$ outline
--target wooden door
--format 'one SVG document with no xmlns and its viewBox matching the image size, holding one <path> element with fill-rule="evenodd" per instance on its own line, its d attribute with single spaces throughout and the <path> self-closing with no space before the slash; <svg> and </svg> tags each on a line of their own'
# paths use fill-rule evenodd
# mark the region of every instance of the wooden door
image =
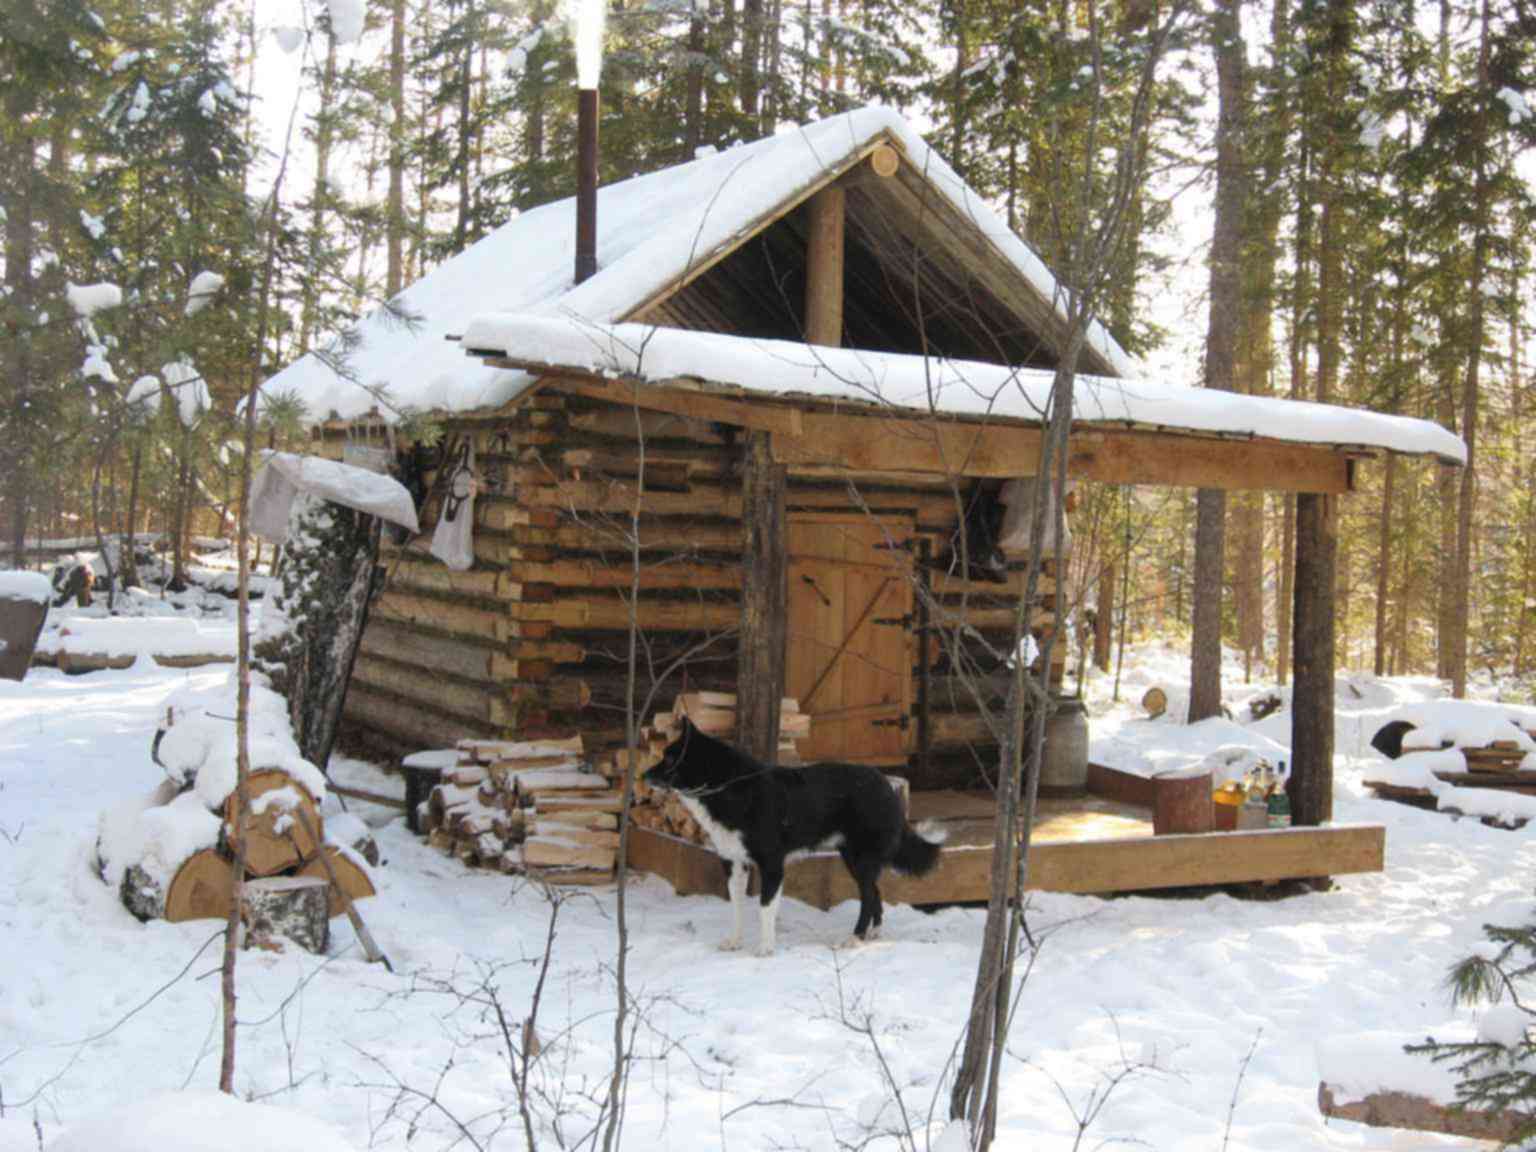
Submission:
<svg viewBox="0 0 1536 1152">
<path fill-rule="evenodd" d="M 904 764 L 908 743 L 904 721 L 909 712 L 913 658 L 910 627 L 913 605 L 910 519 L 842 514 L 804 513 L 789 516 L 789 609 L 786 661 L 786 694 L 796 698 L 812 720 L 811 737 L 800 744 L 804 759 L 887 764 Z"/>
</svg>

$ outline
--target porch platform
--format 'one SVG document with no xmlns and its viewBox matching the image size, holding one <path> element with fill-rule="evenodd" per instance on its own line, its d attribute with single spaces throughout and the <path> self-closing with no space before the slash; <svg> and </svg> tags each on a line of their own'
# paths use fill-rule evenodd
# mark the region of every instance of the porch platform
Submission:
<svg viewBox="0 0 1536 1152">
<path fill-rule="evenodd" d="M 1041 797 L 1031 853 L 1031 889 L 1089 894 L 1212 886 L 1380 871 L 1384 865 L 1385 829 L 1380 825 L 1336 825 L 1314 828 L 1153 836 L 1150 808 L 1086 793 L 1073 797 Z M 993 800 L 989 792 L 915 792 L 911 798 L 912 821 L 934 820 L 949 833 L 937 869 L 922 878 L 887 872 L 880 885 L 886 901 L 919 905 L 987 900 L 991 858 Z M 669 835 L 635 827 L 630 830 L 629 866 L 665 877 L 680 894 L 726 894 L 723 869 L 714 851 Z M 786 894 L 824 909 L 858 895 L 836 851 L 812 853 L 788 866 L 785 883 Z"/>
</svg>

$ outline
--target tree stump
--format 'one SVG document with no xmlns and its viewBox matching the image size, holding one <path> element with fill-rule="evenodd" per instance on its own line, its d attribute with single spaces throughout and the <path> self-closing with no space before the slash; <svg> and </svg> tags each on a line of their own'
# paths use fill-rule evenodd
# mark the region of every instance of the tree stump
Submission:
<svg viewBox="0 0 1536 1152">
<path fill-rule="evenodd" d="M 326 880 L 306 876 L 274 876 L 248 880 L 244 886 L 242 917 L 247 927 L 247 944 L 265 942 L 279 936 L 286 937 L 312 953 L 323 954 L 328 943 L 329 919 Z"/>
<path fill-rule="evenodd" d="M 1214 820 L 1212 788 L 1212 775 L 1208 770 L 1185 774 L 1154 777 L 1154 835 L 1203 833 L 1212 831 Z"/>
<path fill-rule="evenodd" d="M 172 880 L 164 898 L 164 918 L 171 923 L 200 919 L 225 919 L 228 915 L 233 885 L 233 868 L 215 849 L 204 849 L 189 857 L 181 866 Z"/>
<path fill-rule="evenodd" d="M 297 799 L 289 801 L 302 807 L 308 817 L 308 827 L 320 834 L 321 819 L 317 805 L 307 789 L 281 770 L 267 768 L 251 772 L 247 782 L 247 796 L 251 806 L 248 841 L 246 847 L 246 866 L 248 875 L 259 877 L 270 876 L 298 866 L 313 858 L 319 850 L 319 845 L 306 833 L 303 822 L 295 820 L 287 805 L 276 799 L 264 807 L 258 800 L 268 793 L 291 788 Z M 224 814 L 232 852 L 238 851 L 240 832 L 236 819 L 236 795 L 232 793 L 225 801 Z"/>
<path fill-rule="evenodd" d="M 343 915 L 349 902 L 375 895 L 376 890 L 366 871 L 355 862 L 350 856 L 333 845 L 327 845 L 326 852 L 340 888 L 330 887 L 324 864 L 318 854 L 296 874 L 300 877 L 317 879 L 328 886 L 328 917 Z"/>
<path fill-rule="evenodd" d="M 34 650 L 48 611 L 47 599 L 35 600 L 31 598 L 0 595 L 0 679 L 20 681 L 24 679 L 30 665 Z M 39 581 L 46 589 L 46 579 L 39 577 Z"/>
</svg>

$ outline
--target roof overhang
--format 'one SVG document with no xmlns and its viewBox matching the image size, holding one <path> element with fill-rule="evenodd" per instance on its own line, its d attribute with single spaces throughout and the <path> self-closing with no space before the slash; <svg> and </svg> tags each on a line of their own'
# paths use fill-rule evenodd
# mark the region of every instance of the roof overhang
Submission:
<svg viewBox="0 0 1536 1152">
<path fill-rule="evenodd" d="M 856 473 L 905 472 L 977 477 L 1025 476 L 1038 473 L 1044 416 L 1054 378 L 1048 373 L 690 332 L 638 325 L 600 325 L 577 319 L 494 315 L 474 319 L 463 337 L 467 350 L 496 366 L 528 371 L 546 386 L 612 402 L 771 433 L 775 457 L 791 466 Z M 1335 493 L 1352 489 L 1354 461 L 1388 453 L 1428 456 L 1459 466 L 1465 459 L 1462 441 L 1433 423 L 1347 408 L 1178 387 L 1163 383 L 1076 376 L 1069 473 L 1105 483 Z"/>
</svg>

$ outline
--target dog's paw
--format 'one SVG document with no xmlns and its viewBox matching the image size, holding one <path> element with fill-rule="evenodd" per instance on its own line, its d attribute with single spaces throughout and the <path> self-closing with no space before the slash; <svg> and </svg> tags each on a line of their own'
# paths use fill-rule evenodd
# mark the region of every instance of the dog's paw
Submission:
<svg viewBox="0 0 1536 1152">
<path fill-rule="evenodd" d="M 867 938 L 852 934 L 835 946 L 839 950 L 843 951 L 856 949 L 862 947 L 866 942 Z"/>
<path fill-rule="evenodd" d="M 767 944 L 759 944 L 754 950 L 754 955 L 760 958 L 768 958 L 773 956 L 775 951 L 774 946 Z"/>
<path fill-rule="evenodd" d="M 866 942 L 875 941 L 881 938 L 881 925 L 875 924 L 870 927 L 866 932 L 864 939 Z"/>
<path fill-rule="evenodd" d="M 731 952 L 740 951 L 742 947 L 742 942 L 740 938 L 735 936 L 731 936 L 721 940 L 718 945 L 718 950 L 724 952 Z"/>
</svg>

